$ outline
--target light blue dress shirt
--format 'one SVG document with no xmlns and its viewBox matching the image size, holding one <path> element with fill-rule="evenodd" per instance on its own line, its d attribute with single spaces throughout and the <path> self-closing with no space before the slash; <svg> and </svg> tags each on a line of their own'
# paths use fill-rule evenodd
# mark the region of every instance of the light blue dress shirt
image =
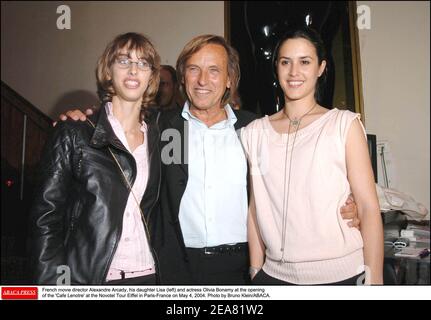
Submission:
<svg viewBox="0 0 431 320">
<path fill-rule="evenodd" d="M 186 247 L 199 248 L 238 243 L 247 241 L 247 212 L 248 208 L 247 191 L 247 161 L 239 138 L 235 130 L 234 125 L 237 119 L 229 104 L 224 107 L 228 118 L 209 127 L 197 118 L 190 111 L 187 101 L 181 114 L 188 122 L 189 131 L 188 140 L 189 144 L 188 149 L 188 180 L 185 192 L 180 203 L 179 219 Z"/>
</svg>

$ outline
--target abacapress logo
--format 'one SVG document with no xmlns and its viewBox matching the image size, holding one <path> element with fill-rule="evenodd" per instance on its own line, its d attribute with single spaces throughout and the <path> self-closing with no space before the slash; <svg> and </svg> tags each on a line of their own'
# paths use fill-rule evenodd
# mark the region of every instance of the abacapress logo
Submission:
<svg viewBox="0 0 431 320">
<path fill-rule="evenodd" d="M 3 300 L 16 300 L 21 299 L 19 300 L 28 299 L 38 299 L 38 288 L 36 287 L 2 287 L 1 290 L 1 296 Z"/>
</svg>

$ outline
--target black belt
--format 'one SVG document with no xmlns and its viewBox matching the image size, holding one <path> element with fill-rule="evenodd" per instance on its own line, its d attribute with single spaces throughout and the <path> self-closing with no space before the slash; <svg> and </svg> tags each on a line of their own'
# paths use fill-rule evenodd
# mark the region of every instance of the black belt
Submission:
<svg viewBox="0 0 431 320">
<path fill-rule="evenodd" d="M 199 251 L 200 252 L 206 255 L 224 254 L 242 252 L 248 250 L 248 244 L 249 243 L 245 242 L 243 243 L 239 243 L 231 245 L 226 245 L 228 244 L 211 247 L 197 248 L 187 248 L 187 250 Z"/>
</svg>

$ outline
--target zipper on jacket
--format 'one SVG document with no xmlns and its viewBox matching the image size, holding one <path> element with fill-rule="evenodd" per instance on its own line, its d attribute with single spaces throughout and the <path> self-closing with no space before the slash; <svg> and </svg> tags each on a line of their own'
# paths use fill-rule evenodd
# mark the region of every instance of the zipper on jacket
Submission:
<svg viewBox="0 0 431 320">
<path fill-rule="evenodd" d="M 149 234 L 148 237 L 148 243 L 153 253 L 153 257 L 155 260 L 157 277 L 158 277 L 160 281 L 162 277 L 160 269 L 160 264 L 156 251 L 152 245 L 151 244 L 151 235 Z M 150 220 L 154 207 L 159 200 L 160 189 L 161 185 L 161 165 L 159 165 L 159 175 L 158 184 L 157 195 L 155 200 L 152 206 L 149 211 L 148 216 L 148 222 L 149 224 Z M 157 142 L 157 152 L 160 152 L 159 144 Z M 144 218 L 143 216 L 144 222 L 145 223 L 146 223 Z M 149 232 L 149 230 L 148 229 L 148 234 Z"/>
<path fill-rule="evenodd" d="M 151 251 L 155 265 L 156 273 L 156 277 L 160 277 L 159 264 L 159 260 L 154 248 L 151 244 L 151 235 L 149 230 L 147 221 L 145 217 L 139 202 L 137 204 L 139 208 L 141 216 L 141 219 L 144 225 L 144 230 L 146 234 L 147 240 L 148 245 Z M 161 168 L 159 168 L 159 176 L 158 191 L 156 201 L 154 201 L 153 205 L 150 210 L 150 214 L 154 207 L 157 202 L 159 195 L 160 188 L 161 172 Z M 133 193 L 131 189 L 132 187 L 128 181 L 124 181 L 127 188 L 130 188 L 129 194 L 130 196 L 130 192 L 135 199 L 137 203 L 138 202 Z M 119 149 L 123 151 L 131 157 L 133 162 L 135 161 L 132 154 L 127 150 Z M 111 150 L 111 153 L 118 165 L 120 164 Z M 118 240 L 117 238 L 114 254 L 118 245 Z M 109 265 L 112 263 L 113 255 L 110 260 Z M 122 175 L 123 181 L 127 178 Z M 105 279 L 108 271 L 109 271 L 109 267 L 106 272 Z M 122 224 L 121 226 L 121 231 L 120 236 L 122 232 Z M 137 169 L 135 176 L 136 178 Z M 124 218 L 124 211 L 123 216 Z M 156 272 L 159 271 L 159 273 Z"/>
<path fill-rule="evenodd" d="M 154 262 L 155 262 L 156 276 L 160 278 L 161 276 L 159 269 L 159 260 L 154 248 L 151 244 L 151 236 L 148 227 L 148 225 L 141 208 L 140 203 L 136 203 L 139 207 L 141 215 L 141 219 L 144 225 L 144 229 L 147 237 L 147 242 L 150 249 L 152 253 Z M 116 241 L 113 253 L 110 257 L 108 264 L 108 268 L 105 269 L 104 275 L 102 281 L 105 281 L 114 255 L 118 247 L 118 244 L 121 237 L 123 225 L 121 223 L 119 235 Z M 151 212 L 157 202 L 159 196 L 161 180 L 161 167 L 159 167 L 159 175 L 158 190 L 156 200 L 150 210 L 149 217 L 150 217 Z M 132 161 L 135 161 L 132 154 L 127 150 L 113 146 L 123 152 L 124 152 L 132 157 Z M 129 193 L 133 192 L 131 189 L 131 185 L 126 180 L 126 187 L 130 188 Z M 111 150 L 111 154 L 114 158 L 118 165 L 120 164 Z M 88 121 L 94 129 L 94 124 L 90 121 Z M 124 211 L 121 218 L 124 219 Z M 159 150 L 159 144 L 157 143 L 158 152 Z M 123 180 L 127 178 L 122 175 Z M 110 150 L 109 146 L 107 150 Z M 136 178 L 137 169 L 135 176 Z M 138 200 L 135 198 L 136 202 Z"/>
<path fill-rule="evenodd" d="M 148 224 L 150 221 L 151 217 L 154 207 L 159 200 L 160 191 L 161 183 L 161 163 L 159 166 L 159 170 L 158 185 L 156 198 L 148 212 L 148 220 L 145 220 L 145 218 L 143 215 L 142 210 L 141 212 L 144 225 L 146 225 L 147 237 L 148 244 L 151 250 L 153 255 L 153 259 L 155 260 L 156 276 L 159 280 L 160 281 L 162 277 L 160 269 L 160 264 L 158 256 L 155 249 L 154 248 L 151 243 L 151 235 L 148 228 Z M 160 144 L 159 146 L 160 133 L 159 122 L 160 112 L 158 112 L 158 114 L 156 118 L 156 122 L 158 133 L 158 137 L 156 145 L 156 153 L 157 151 L 160 155 Z"/>
</svg>

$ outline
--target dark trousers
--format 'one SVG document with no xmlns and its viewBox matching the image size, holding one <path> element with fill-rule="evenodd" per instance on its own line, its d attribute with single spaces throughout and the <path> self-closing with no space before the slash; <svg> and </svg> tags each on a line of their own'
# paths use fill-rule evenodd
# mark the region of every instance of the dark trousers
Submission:
<svg viewBox="0 0 431 320">
<path fill-rule="evenodd" d="M 188 259 L 188 263 L 187 263 L 192 285 L 244 285 L 249 284 L 248 267 L 249 269 L 249 258 L 248 249 L 237 252 L 229 252 L 210 254 L 205 254 L 203 249 L 186 248 Z"/>
<path fill-rule="evenodd" d="M 292 283 L 291 283 L 280 280 L 269 275 L 262 270 L 260 270 L 253 279 L 252 282 L 253 285 L 297 285 Z M 364 273 L 359 274 L 353 277 L 339 282 L 323 284 L 324 285 L 358 285 L 358 282 L 357 282 L 359 278 L 363 279 L 364 277 Z M 363 283 L 362 281 L 361 284 Z"/>
<path fill-rule="evenodd" d="M 155 274 L 145 275 L 147 276 L 128 278 L 109 281 L 104 284 L 106 285 L 125 285 L 123 286 L 132 285 L 156 285 L 156 276 Z"/>
</svg>

